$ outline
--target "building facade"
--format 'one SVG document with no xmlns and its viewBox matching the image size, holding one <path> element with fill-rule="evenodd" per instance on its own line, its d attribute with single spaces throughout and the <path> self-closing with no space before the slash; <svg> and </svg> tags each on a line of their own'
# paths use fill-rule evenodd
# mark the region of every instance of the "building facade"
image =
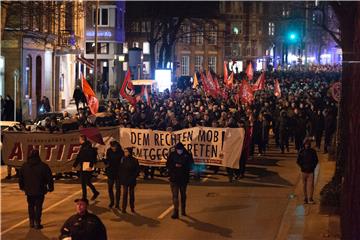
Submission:
<svg viewBox="0 0 360 240">
<path fill-rule="evenodd" d="M 96 6 L 96 2 L 86 2 L 87 7 L 86 10 L 85 33 L 85 43 L 83 56 L 89 63 L 90 61 L 93 65 L 95 61 L 95 53 L 96 51 L 96 57 L 97 83 L 93 82 L 93 79 L 89 79 L 92 85 L 99 90 L 99 86 L 106 83 L 110 88 L 115 89 L 119 84 L 119 80 L 123 74 L 123 61 L 122 57 L 124 37 L 124 18 L 125 6 L 124 1 L 101 1 L 98 6 L 98 23 L 96 24 L 95 18 Z M 86 75 L 93 75 L 94 68 L 85 65 L 85 69 L 83 69 Z M 97 38 L 97 50 L 95 51 L 95 38 Z M 96 26 L 97 28 L 97 34 L 96 31 Z"/>
<path fill-rule="evenodd" d="M 82 44 L 83 34 L 84 18 L 82 8 L 82 3 L 78 1 L 69 2 L 61 1 L 55 2 L 8 2 L 4 11 L 2 6 L 2 14 L 5 14 L 2 19 L 2 25 L 1 52 L 2 58 L 5 63 L 4 72 L 1 85 L 3 86 L 1 96 L 9 95 L 14 99 L 16 108 L 17 115 L 16 120 L 27 119 L 34 119 L 39 113 L 40 101 L 42 96 L 48 97 L 53 111 L 57 111 L 65 107 L 70 101 L 76 82 L 76 56 L 80 53 Z"/>
</svg>

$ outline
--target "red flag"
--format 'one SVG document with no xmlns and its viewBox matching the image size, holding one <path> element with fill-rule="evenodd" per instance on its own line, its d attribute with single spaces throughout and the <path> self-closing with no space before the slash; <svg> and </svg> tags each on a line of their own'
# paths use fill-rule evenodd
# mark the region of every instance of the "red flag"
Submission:
<svg viewBox="0 0 360 240">
<path fill-rule="evenodd" d="M 224 61 L 224 84 L 227 85 L 228 77 L 228 76 L 227 61 Z"/>
<path fill-rule="evenodd" d="M 234 73 L 232 72 L 229 77 L 226 83 L 226 85 L 228 88 L 232 88 L 233 84 L 234 77 Z"/>
<path fill-rule="evenodd" d="M 237 98 L 238 100 L 242 100 L 240 101 L 246 103 L 251 103 L 254 99 L 253 91 L 252 90 L 251 86 L 246 80 L 242 80 L 242 82 L 239 88 L 239 90 Z"/>
<path fill-rule="evenodd" d="M 209 94 L 213 96 L 215 99 L 218 95 L 222 94 L 220 92 L 220 87 L 218 83 L 217 79 L 213 79 L 212 75 L 210 71 L 207 71 L 206 78 L 206 84 L 209 91 Z"/>
<path fill-rule="evenodd" d="M 251 62 L 250 62 L 247 67 L 246 70 L 246 74 L 248 78 L 249 82 L 250 81 L 253 79 L 253 73 L 254 75 L 253 68 Z"/>
<path fill-rule="evenodd" d="M 264 90 L 265 88 L 265 72 L 262 72 L 258 79 L 257 80 L 255 84 L 254 83 L 252 87 L 253 91 Z"/>
<path fill-rule="evenodd" d="M 99 106 L 99 103 L 97 97 L 96 99 L 96 95 L 89 84 L 85 78 L 83 74 L 81 74 L 82 84 L 82 89 L 87 101 L 88 106 L 92 114 L 96 114 L 98 110 Z"/>
<path fill-rule="evenodd" d="M 281 92 L 280 85 L 277 79 L 275 79 L 274 84 L 274 95 L 279 98 L 281 97 Z"/>
<path fill-rule="evenodd" d="M 126 99 L 130 104 L 135 105 L 136 103 L 136 99 L 134 95 L 135 95 L 135 90 L 132 83 L 131 82 L 131 74 L 130 70 L 128 70 L 126 75 L 122 86 L 120 91 L 120 95 Z"/>
<path fill-rule="evenodd" d="M 100 132 L 97 128 L 81 128 L 80 131 L 83 134 L 89 139 L 95 142 L 96 143 L 103 145 L 105 145 L 103 138 Z"/>
</svg>

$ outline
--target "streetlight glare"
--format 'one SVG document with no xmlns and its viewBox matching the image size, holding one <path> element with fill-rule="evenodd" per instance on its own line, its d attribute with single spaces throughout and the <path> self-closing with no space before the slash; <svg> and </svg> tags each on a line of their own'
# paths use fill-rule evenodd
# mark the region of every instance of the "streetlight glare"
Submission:
<svg viewBox="0 0 360 240">
<path fill-rule="evenodd" d="M 290 37 L 290 39 L 294 40 L 296 37 L 296 35 L 295 34 L 291 34 Z"/>
</svg>

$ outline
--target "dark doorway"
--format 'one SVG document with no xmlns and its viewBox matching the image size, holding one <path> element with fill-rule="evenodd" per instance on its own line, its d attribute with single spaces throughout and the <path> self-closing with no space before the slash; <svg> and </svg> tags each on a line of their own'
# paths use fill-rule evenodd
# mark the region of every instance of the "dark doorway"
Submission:
<svg viewBox="0 0 360 240">
<path fill-rule="evenodd" d="M 39 111 L 41 98 L 42 82 L 42 61 L 41 56 L 37 56 L 36 59 L 36 98 L 37 114 Z"/>
</svg>

